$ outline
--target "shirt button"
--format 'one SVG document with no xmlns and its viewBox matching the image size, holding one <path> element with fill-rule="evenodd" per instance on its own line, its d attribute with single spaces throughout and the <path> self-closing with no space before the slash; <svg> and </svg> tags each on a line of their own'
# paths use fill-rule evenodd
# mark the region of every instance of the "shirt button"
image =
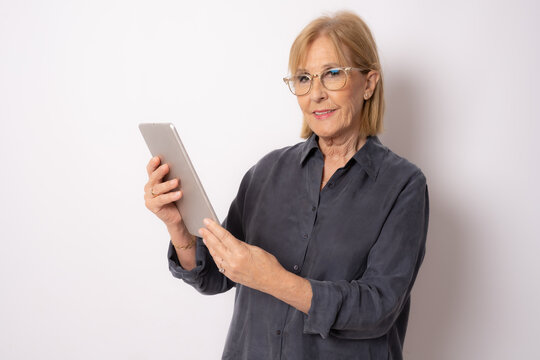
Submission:
<svg viewBox="0 0 540 360">
<path fill-rule="evenodd" d="M 281 335 L 281 330 L 277 330 L 276 333 L 277 335 Z"/>
<path fill-rule="evenodd" d="M 304 233 L 306 234 L 303 234 L 303 238 L 306 239 L 308 238 L 308 234 Z"/>
<path fill-rule="evenodd" d="M 298 271 L 299 267 L 298 265 L 294 265 L 293 268 L 295 271 Z"/>
<path fill-rule="evenodd" d="M 312 209 L 313 212 L 316 211 L 316 206 L 313 206 Z"/>
</svg>

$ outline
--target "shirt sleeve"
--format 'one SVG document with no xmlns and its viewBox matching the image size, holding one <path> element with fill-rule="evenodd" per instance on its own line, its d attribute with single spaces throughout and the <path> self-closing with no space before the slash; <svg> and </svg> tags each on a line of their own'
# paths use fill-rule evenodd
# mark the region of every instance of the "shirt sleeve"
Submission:
<svg viewBox="0 0 540 360">
<path fill-rule="evenodd" d="M 168 257 L 169 269 L 173 276 L 182 280 L 186 283 L 192 286 L 199 292 L 206 295 L 212 295 L 222 293 L 227 291 L 237 284 L 221 273 L 220 273 L 208 249 L 200 237 L 197 237 L 196 250 L 196 266 L 191 270 L 187 270 L 182 267 L 178 259 L 175 248 L 170 241 L 167 257 Z M 227 216 L 222 225 L 225 228 L 234 236 L 239 239 L 243 240 L 244 236 L 243 225 L 242 221 L 245 195 L 251 178 L 252 168 L 244 177 L 242 181 L 237 195 L 231 205 Z"/>
<path fill-rule="evenodd" d="M 191 270 L 187 270 L 182 267 L 179 261 L 174 247 L 171 241 L 169 245 L 168 256 L 169 269 L 174 277 L 181 279 L 188 284 L 192 286 L 199 292 L 206 295 L 211 295 L 226 292 L 236 284 L 219 272 L 208 250 L 200 237 L 197 237 L 196 254 L 196 266 Z"/>
<path fill-rule="evenodd" d="M 312 287 L 313 295 L 310 310 L 304 316 L 304 334 L 319 334 L 323 339 L 330 335 L 346 339 L 366 339 L 380 337 L 388 332 L 401 312 L 407 300 L 424 256 L 429 214 L 428 190 L 425 177 L 419 169 L 400 193 L 384 224 L 379 236 L 368 256 L 366 270 L 360 279 L 351 281 L 323 281 L 308 279 Z"/>
</svg>

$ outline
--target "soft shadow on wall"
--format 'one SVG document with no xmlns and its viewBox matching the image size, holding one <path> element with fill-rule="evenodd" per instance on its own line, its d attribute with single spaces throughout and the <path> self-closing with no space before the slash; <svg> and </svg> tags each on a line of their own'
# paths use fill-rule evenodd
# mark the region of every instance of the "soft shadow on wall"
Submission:
<svg viewBox="0 0 540 360">
<path fill-rule="evenodd" d="M 385 131 L 380 137 L 382 142 L 396 153 L 419 166 L 427 177 L 430 206 L 430 217 L 425 258 L 412 292 L 412 305 L 404 351 L 405 359 L 424 360 L 443 359 L 445 354 L 449 354 L 445 340 L 452 337 L 452 333 L 459 327 L 455 320 L 460 307 L 460 295 L 462 284 L 459 279 L 466 279 L 465 266 L 470 260 L 466 258 L 462 220 L 458 215 L 460 210 L 453 207 L 451 199 L 446 198 L 444 189 L 435 182 L 435 175 L 430 179 L 430 172 L 436 171 L 438 160 L 431 157 L 438 152 L 431 148 L 435 142 L 429 140 L 430 133 L 433 129 L 432 119 L 433 114 L 421 100 L 418 95 L 419 91 L 414 87 L 415 81 L 403 74 L 397 73 L 385 78 L 385 96 L 387 101 L 385 119 Z"/>
</svg>

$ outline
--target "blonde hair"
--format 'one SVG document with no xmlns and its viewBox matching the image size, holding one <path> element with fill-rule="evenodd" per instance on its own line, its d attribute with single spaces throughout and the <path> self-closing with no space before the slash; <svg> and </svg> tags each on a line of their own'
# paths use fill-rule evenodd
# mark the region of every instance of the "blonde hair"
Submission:
<svg viewBox="0 0 540 360">
<path fill-rule="evenodd" d="M 363 74 L 375 69 L 380 75 L 379 80 L 371 97 L 364 102 L 359 129 L 361 136 L 377 135 L 383 130 L 383 118 L 385 105 L 384 98 L 382 71 L 375 41 L 366 23 L 354 13 L 347 11 L 341 11 L 332 16 L 322 16 L 309 23 L 300 33 L 292 44 L 289 59 L 289 70 L 293 75 L 305 61 L 307 50 L 314 40 L 321 36 L 327 36 L 333 43 L 339 60 L 343 66 L 351 66 L 366 69 Z M 308 138 L 313 133 L 304 119 L 303 121 L 301 133 L 301 138 Z M 345 54 L 346 49 L 350 55 L 350 60 Z"/>
</svg>

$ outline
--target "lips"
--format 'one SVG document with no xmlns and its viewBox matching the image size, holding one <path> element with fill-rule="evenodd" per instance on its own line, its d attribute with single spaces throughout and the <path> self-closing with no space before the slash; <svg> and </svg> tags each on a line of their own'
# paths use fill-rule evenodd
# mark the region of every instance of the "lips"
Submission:
<svg viewBox="0 0 540 360">
<path fill-rule="evenodd" d="M 313 115 L 318 119 L 324 119 L 329 117 L 338 109 L 320 109 L 322 110 L 317 110 L 313 111 Z"/>
</svg>

